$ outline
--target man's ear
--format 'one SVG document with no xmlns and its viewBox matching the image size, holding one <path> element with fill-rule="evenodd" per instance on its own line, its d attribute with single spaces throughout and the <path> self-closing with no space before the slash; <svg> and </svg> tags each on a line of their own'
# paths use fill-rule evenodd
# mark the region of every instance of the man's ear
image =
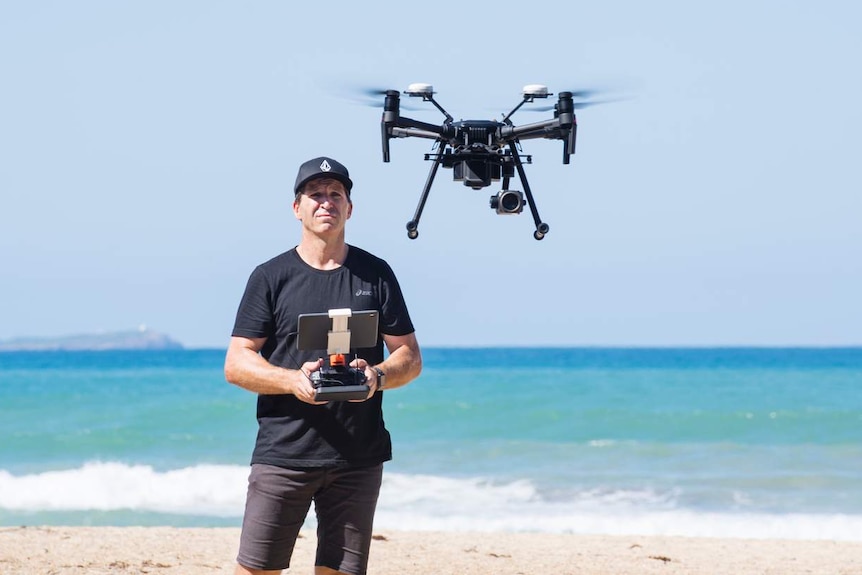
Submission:
<svg viewBox="0 0 862 575">
<path fill-rule="evenodd" d="M 294 201 L 292 205 L 293 207 L 293 211 L 296 219 L 301 221 L 301 217 L 299 209 L 299 203 L 301 199 L 301 196 L 294 200 Z"/>
</svg>

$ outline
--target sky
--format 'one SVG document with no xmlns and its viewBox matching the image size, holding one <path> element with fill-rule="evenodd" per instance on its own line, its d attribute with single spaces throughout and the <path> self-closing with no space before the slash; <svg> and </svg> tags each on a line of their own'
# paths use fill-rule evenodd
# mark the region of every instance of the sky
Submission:
<svg viewBox="0 0 862 575">
<path fill-rule="evenodd" d="M 861 5 L 848 1 L 610 2 L 377 2 L 83 1 L 0 2 L 0 339 L 148 328 L 168 334 L 188 347 L 226 347 L 244 285 L 254 266 L 296 245 L 300 228 L 291 211 L 292 188 L 299 163 L 322 154 L 347 164 L 355 184 L 347 241 L 388 260 L 400 280 L 421 346 L 804 346 L 862 345 L 862 80 Z M 499 216 L 488 205 L 500 184 L 476 191 L 452 180 L 452 171 L 440 169 L 420 222 L 418 240 L 405 233 L 430 168 L 428 139 L 393 139 L 390 163 L 382 162 L 380 136 L 381 99 L 362 96 L 367 88 L 404 90 L 412 82 L 433 83 L 438 102 L 456 119 L 499 119 L 518 104 L 524 84 L 543 83 L 552 91 L 594 89 L 612 102 L 578 110 L 577 154 L 564 166 L 561 141 L 524 140 L 521 151 L 534 159 L 525 169 L 540 214 L 551 230 L 542 241 L 533 240 L 531 215 Z M 444 117 L 430 105 L 413 100 L 402 114 L 440 124 Z M 519 111 L 511 119 L 518 125 L 547 119 L 552 113 Z"/>
</svg>

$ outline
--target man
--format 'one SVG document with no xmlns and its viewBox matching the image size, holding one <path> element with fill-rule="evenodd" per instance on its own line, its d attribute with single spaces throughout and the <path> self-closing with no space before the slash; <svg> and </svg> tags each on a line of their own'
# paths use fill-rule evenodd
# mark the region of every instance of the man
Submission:
<svg viewBox="0 0 862 575">
<path fill-rule="evenodd" d="M 253 455 L 236 574 L 279 573 L 289 565 L 296 539 L 313 500 L 318 524 L 315 575 L 365 574 L 383 463 L 391 458 L 391 440 L 382 420 L 382 391 L 402 386 L 420 375 L 422 357 L 398 282 L 387 262 L 345 242 L 345 224 L 352 214 L 352 183 L 345 165 L 323 156 L 303 163 L 297 175 L 293 210 L 303 229 L 298 246 L 258 266 L 251 275 L 239 307 L 225 363 L 226 380 L 258 394 L 259 431 Z M 310 374 L 323 366 L 318 352 L 297 350 L 296 339 L 298 315 L 344 308 L 379 311 L 379 335 L 376 347 L 365 349 L 349 365 L 364 371 L 370 389 L 366 398 L 350 401 L 316 402 Z M 389 352 L 384 359 L 383 343 Z"/>
</svg>

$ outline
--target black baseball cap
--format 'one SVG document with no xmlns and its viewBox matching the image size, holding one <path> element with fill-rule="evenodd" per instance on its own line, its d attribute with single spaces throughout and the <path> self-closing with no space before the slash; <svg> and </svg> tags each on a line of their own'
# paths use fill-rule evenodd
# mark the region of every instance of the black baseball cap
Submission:
<svg viewBox="0 0 862 575">
<path fill-rule="evenodd" d="M 341 163 L 331 158 L 325 157 L 318 157 L 305 162 L 300 166 L 296 180 L 295 187 L 295 193 L 299 193 L 305 184 L 312 180 L 317 178 L 328 177 L 340 181 L 344 186 L 349 195 L 353 184 L 349 176 L 348 169 Z"/>
</svg>

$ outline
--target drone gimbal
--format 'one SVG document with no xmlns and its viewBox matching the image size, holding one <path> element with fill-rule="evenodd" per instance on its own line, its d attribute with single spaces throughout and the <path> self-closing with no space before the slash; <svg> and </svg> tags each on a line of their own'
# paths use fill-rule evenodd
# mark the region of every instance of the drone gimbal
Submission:
<svg viewBox="0 0 862 575">
<path fill-rule="evenodd" d="M 559 92 L 552 119 L 516 127 L 509 118 L 526 103 L 551 96 L 546 86 L 536 84 L 523 87 L 523 100 L 500 121 L 474 120 L 453 121 L 453 117 L 433 98 L 433 87 L 429 84 L 420 83 L 410 85 L 404 93 L 431 103 L 446 117 L 442 125 L 437 125 L 400 116 L 400 93 L 396 90 L 386 90 L 381 126 L 383 161 L 390 162 L 389 140 L 393 138 L 416 137 L 434 140 L 433 152 L 425 154 L 425 160 L 433 162 L 413 218 L 407 224 L 408 237 L 415 240 L 418 236 L 418 224 L 439 166 L 453 169 L 453 179 L 473 189 L 481 189 L 502 178 L 502 190 L 490 199 L 491 208 L 499 214 L 521 214 L 525 202 L 529 205 L 535 225 L 534 238 L 541 241 L 549 230 L 548 224 L 541 221 L 523 166 L 532 163 L 532 155 L 521 155 L 518 151 L 520 140 L 543 138 L 563 140 L 563 163 L 568 164 L 575 148 L 577 126 L 574 110 L 573 92 Z M 516 170 L 523 187 L 523 192 L 508 189 Z"/>
</svg>

